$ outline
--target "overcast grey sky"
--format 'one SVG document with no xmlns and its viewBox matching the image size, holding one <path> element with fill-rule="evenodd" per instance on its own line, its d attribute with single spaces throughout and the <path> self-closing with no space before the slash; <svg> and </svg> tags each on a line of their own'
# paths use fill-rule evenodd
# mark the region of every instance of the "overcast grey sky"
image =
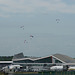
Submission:
<svg viewBox="0 0 75 75">
<path fill-rule="evenodd" d="M 0 55 L 13 55 L 17 53 L 23 52 L 25 54 L 23 55 L 32 56 L 48 56 L 53 54 L 58 53 L 64 54 L 73 57 L 75 57 L 75 0 L 0 0 Z M 29 36 L 31 35 L 35 36 L 32 38 Z M 56 22 L 56 19 L 60 19 L 58 20 Z M 24 27 L 21 27 L 22 26 Z"/>
</svg>

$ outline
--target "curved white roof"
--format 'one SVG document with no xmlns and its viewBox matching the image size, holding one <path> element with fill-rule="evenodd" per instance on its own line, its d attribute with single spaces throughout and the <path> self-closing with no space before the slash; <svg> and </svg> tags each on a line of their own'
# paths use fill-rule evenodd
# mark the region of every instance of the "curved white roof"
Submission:
<svg viewBox="0 0 75 75">
<path fill-rule="evenodd" d="M 63 63 L 75 63 L 75 59 L 72 58 L 68 56 L 60 54 L 53 54 L 55 55 L 46 56 L 46 57 L 34 58 L 31 57 L 27 58 L 20 58 L 12 59 L 12 61 L 16 61 L 25 60 L 29 60 L 33 61 L 42 59 L 50 57 L 52 57 L 62 62 Z M 16 55 L 18 58 L 19 53 L 18 55 Z M 22 55 L 23 55 L 23 54 L 22 53 Z M 21 55 L 20 54 L 20 56 L 21 56 Z"/>
</svg>

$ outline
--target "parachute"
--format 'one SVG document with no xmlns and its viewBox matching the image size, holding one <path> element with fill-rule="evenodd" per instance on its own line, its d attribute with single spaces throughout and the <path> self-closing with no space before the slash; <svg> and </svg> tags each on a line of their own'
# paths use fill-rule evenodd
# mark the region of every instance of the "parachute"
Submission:
<svg viewBox="0 0 75 75">
<path fill-rule="evenodd" d="M 56 19 L 56 22 L 59 23 L 60 21 L 60 19 Z"/>
</svg>

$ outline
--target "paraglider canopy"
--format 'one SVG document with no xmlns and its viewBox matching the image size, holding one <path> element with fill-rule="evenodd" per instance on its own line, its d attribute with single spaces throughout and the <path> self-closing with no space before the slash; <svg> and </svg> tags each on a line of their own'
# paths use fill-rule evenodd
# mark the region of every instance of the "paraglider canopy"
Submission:
<svg viewBox="0 0 75 75">
<path fill-rule="evenodd" d="M 33 38 L 35 36 L 31 35 L 29 36 Z"/>
<path fill-rule="evenodd" d="M 59 23 L 60 19 L 56 19 L 56 22 Z"/>
<path fill-rule="evenodd" d="M 24 31 L 24 26 L 20 26 L 21 29 L 22 27 Z"/>
</svg>

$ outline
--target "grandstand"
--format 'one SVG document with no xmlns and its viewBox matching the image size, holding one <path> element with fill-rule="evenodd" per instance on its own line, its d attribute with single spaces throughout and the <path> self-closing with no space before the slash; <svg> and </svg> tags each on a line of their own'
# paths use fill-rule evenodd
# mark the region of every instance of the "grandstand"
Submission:
<svg viewBox="0 0 75 75">
<path fill-rule="evenodd" d="M 60 54 L 54 54 L 49 56 L 43 57 L 24 57 L 23 53 L 18 53 L 20 54 L 16 54 L 14 55 L 12 60 L 14 64 L 18 64 L 31 65 L 44 65 L 44 64 L 52 66 L 50 65 L 62 65 L 68 63 L 73 63 L 74 64 L 75 63 L 75 59 L 72 58 L 68 56 Z"/>
<path fill-rule="evenodd" d="M 26 70 L 27 71 L 34 70 L 35 71 L 48 70 L 46 71 L 50 70 L 51 65 L 52 66 L 56 66 L 55 65 L 57 66 L 66 65 L 70 66 L 73 65 L 71 66 L 75 65 L 75 59 L 72 58 L 68 56 L 61 54 L 54 54 L 49 56 L 41 57 L 36 57 L 28 56 L 24 56 L 24 54 L 22 53 L 18 53 L 20 54 L 15 54 L 12 59 L 12 61 L 0 61 L 0 65 L 2 65 L 0 67 L 7 65 L 13 64 L 18 65 L 22 65 Z"/>
</svg>

